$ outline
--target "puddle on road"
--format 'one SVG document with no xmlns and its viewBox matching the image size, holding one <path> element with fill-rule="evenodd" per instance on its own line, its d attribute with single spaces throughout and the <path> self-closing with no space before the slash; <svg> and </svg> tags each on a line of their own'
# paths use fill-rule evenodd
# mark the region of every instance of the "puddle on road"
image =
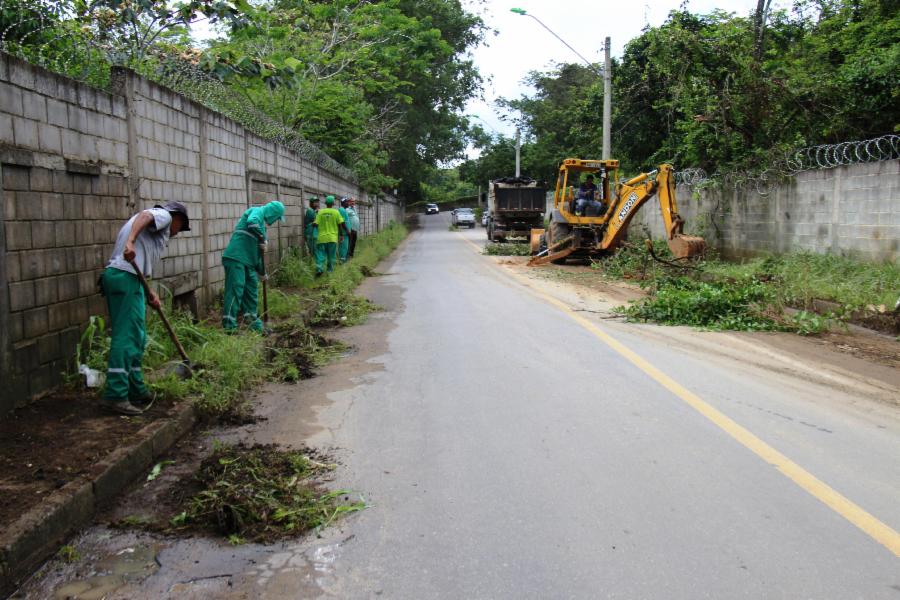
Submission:
<svg viewBox="0 0 900 600">
<path fill-rule="evenodd" d="M 156 558 L 160 547 L 155 545 L 143 547 L 128 547 L 97 562 L 94 568 L 96 575 L 64 584 L 55 590 L 53 596 L 57 600 L 100 600 L 129 583 L 140 581 L 155 573 L 160 568 Z"/>
<path fill-rule="evenodd" d="M 286 598 L 302 589 L 302 597 L 334 592 L 338 582 L 335 564 L 343 545 L 354 537 L 351 536 L 341 541 L 317 546 L 310 548 L 301 543 L 275 553 L 248 573 L 252 586 L 260 592 L 262 598 Z"/>
</svg>

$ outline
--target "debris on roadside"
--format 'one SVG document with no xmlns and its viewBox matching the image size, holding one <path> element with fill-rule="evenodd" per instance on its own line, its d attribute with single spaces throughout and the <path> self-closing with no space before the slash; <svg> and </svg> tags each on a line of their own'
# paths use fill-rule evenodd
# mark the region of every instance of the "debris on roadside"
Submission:
<svg viewBox="0 0 900 600">
<path fill-rule="evenodd" d="M 299 321 L 291 320 L 273 326 L 273 334 L 267 341 L 267 348 L 274 376 L 284 382 L 293 382 L 314 377 L 316 373 L 315 369 L 344 352 L 347 348 L 339 342 L 324 337 L 312 331 Z"/>
<path fill-rule="evenodd" d="M 496 256 L 530 256 L 530 245 L 523 243 L 488 243 L 484 248 L 482 254 Z"/>
<path fill-rule="evenodd" d="M 321 484 L 321 478 L 335 467 L 327 457 L 310 449 L 282 450 L 273 445 L 235 445 L 216 448 L 200 465 L 193 482 L 195 491 L 184 503 L 180 511 L 169 519 L 169 531 L 174 532 L 203 531 L 223 536 L 233 543 L 252 542 L 266 543 L 300 534 L 311 529 L 326 526 L 343 514 L 363 510 L 366 506 L 363 500 L 353 500 L 351 492 L 345 490 L 327 491 Z"/>
</svg>

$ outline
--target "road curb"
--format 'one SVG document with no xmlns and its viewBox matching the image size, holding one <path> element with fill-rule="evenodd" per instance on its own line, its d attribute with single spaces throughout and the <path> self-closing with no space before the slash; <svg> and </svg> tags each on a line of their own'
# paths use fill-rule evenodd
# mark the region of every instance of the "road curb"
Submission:
<svg viewBox="0 0 900 600">
<path fill-rule="evenodd" d="M 0 533 L 0 597 L 6 597 L 48 557 L 70 535 L 90 523 L 100 508 L 114 498 L 134 480 L 152 466 L 153 462 L 193 428 L 197 418 L 191 402 L 187 400 L 171 416 L 148 424 L 136 433 L 133 445 L 115 450 L 97 464 L 85 478 L 70 482 L 46 498 L 37 506 L 25 513 L 6 530 Z"/>
<path fill-rule="evenodd" d="M 70 482 L 43 500 L 40 504 L 24 514 L 6 530 L 0 533 L 0 598 L 6 598 L 49 557 L 53 554 L 68 537 L 91 523 L 97 512 L 116 497 L 140 475 L 147 471 L 159 457 L 193 429 L 199 417 L 188 399 L 168 417 L 148 424 L 136 433 L 133 445 L 116 449 L 95 465 L 84 479 Z M 319 304 L 315 302 L 300 311 L 297 316 L 307 325 L 312 321 Z"/>
</svg>

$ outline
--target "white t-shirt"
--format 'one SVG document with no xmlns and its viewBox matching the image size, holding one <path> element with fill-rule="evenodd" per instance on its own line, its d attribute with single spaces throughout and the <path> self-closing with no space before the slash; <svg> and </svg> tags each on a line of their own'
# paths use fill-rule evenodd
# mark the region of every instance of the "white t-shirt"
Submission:
<svg viewBox="0 0 900 600">
<path fill-rule="evenodd" d="M 160 260 L 166 249 L 170 235 L 170 225 L 172 221 L 172 216 L 167 210 L 159 208 L 147 209 L 153 216 L 153 220 L 138 236 L 134 244 L 136 256 L 135 262 L 146 277 L 151 277 L 153 265 Z M 123 256 L 126 244 L 130 235 L 133 223 L 141 213 L 137 213 L 121 228 L 118 234 L 112 256 L 107 266 L 135 274 L 133 267 Z"/>
</svg>

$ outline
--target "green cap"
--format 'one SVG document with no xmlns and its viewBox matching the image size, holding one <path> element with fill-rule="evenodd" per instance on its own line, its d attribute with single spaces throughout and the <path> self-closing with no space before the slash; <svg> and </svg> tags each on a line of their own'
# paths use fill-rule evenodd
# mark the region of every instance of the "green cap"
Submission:
<svg viewBox="0 0 900 600">
<path fill-rule="evenodd" d="M 335 199 L 333 195 L 330 195 L 326 196 L 325 201 L 326 205 L 333 205 L 335 201 Z"/>
</svg>

